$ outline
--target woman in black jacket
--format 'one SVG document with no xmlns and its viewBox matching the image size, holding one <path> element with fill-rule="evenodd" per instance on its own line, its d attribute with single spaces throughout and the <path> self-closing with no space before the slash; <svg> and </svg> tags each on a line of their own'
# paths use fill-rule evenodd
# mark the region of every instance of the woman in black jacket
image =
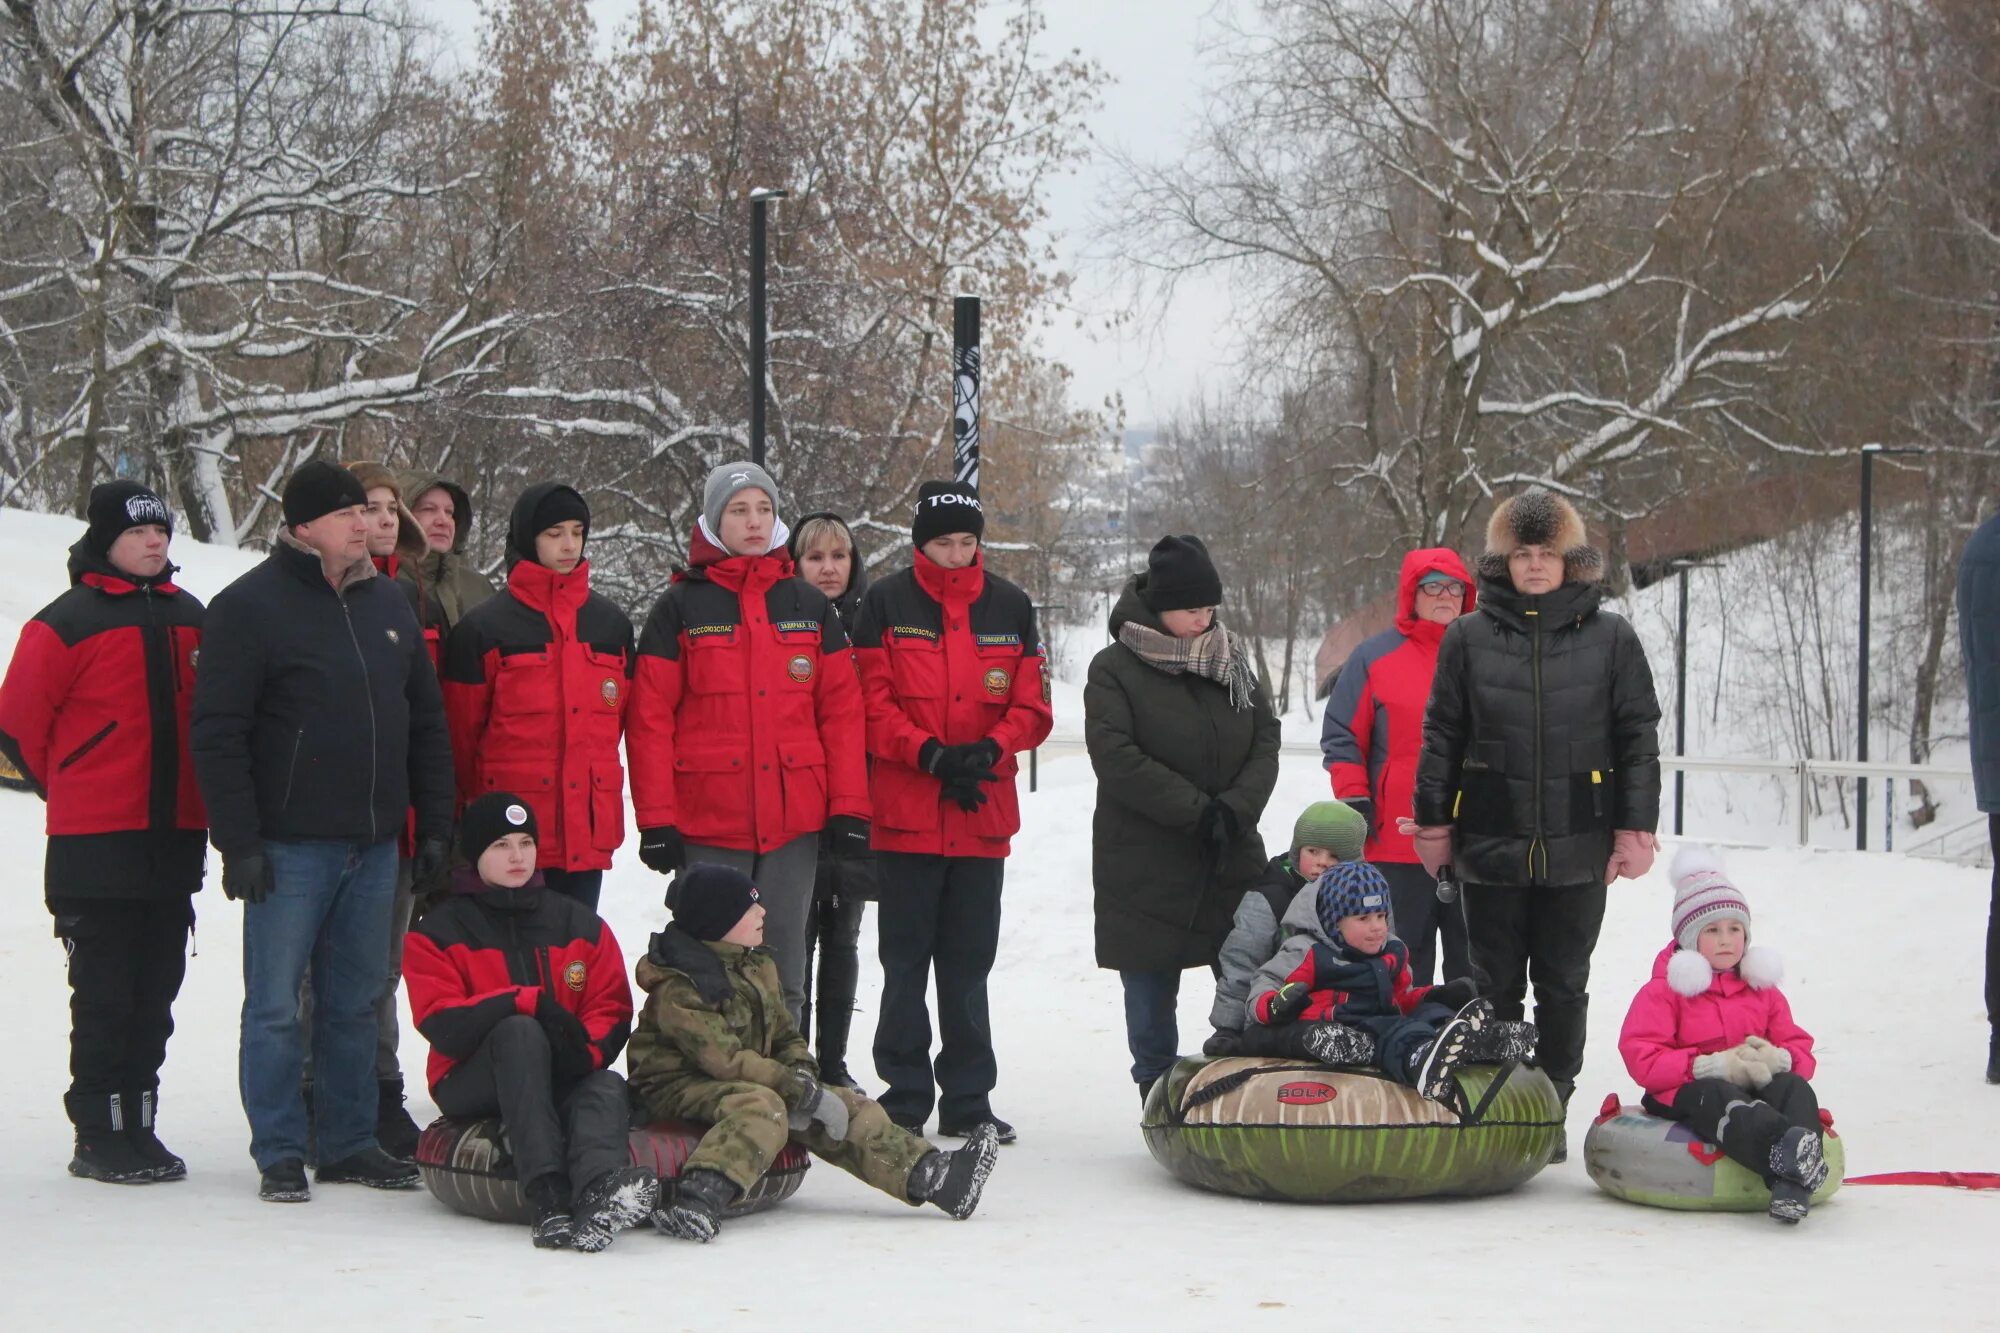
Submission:
<svg viewBox="0 0 2000 1333">
<path fill-rule="evenodd" d="M 1646 874 L 1655 852 L 1660 780 L 1656 729 L 1660 713 L 1644 648 L 1628 621 L 1599 609 L 1601 557 L 1587 542 L 1584 525 L 1569 502 L 1537 486 L 1500 504 L 1490 519 L 1479 574 L 1479 608 L 1453 622 L 1443 637 L 1424 725 L 1412 827 L 1421 859 L 1434 875 L 1446 863 L 1462 883 L 1473 965 L 1486 976 L 1500 1018 L 1518 1021 L 1532 971 L 1539 1063 L 1567 1100 L 1582 1063 L 1590 960 L 1603 918 L 1609 881 Z"/>
<path fill-rule="evenodd" d="M 1167 536 L 1151 550 L 1146 571 L 1129 580 L 1109 619 L 1114 641 L 1092 659 L 1084 692 L 1086 744 L 1098 782 L 1092 850 L 1097 963 L 1120 973 L 1134 1080 L 1143 1096 L 1178 1057 L 1176 1007 L 1182 971 L 1215 965 L 1238 901 L 1264 869 L 1265 853 L 1257 825 L 1276 782 L 1281 729 L 1248 657 L 1247 645 L 1214 619 L 1222 591 L 1219 576 L 1199 538 Z"/>
<path fill-rule="evenodd" d="M 872 856 L 839 857 L 823 831 L 806 934 L 806 1005 L 801 1030 L 814 1038 L 822 1083 L 859 1090 L 845 1062 L 859 976 L 859 938 L 867 902 L 878 897 L 876 863 Z M 801 579 L 825 593 L 850 637 L 868 581 L 862 553 L 843 517 L 829 511 L 805 516 L 787 544 Z"/>
</svg>

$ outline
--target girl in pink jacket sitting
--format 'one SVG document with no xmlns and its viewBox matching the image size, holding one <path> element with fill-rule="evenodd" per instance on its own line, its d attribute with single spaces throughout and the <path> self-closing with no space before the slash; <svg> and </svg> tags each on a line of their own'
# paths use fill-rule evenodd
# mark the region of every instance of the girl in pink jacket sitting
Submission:
<svg viewBox="0 0 2000 1333">
<path fill-rule="evenodd" d="M 1779 984 L 1783 967 L 1773 950 L 1749 946 L 1751 916 L 1747 901 L 1726 875 L 1719 858 L 1707 847 L 1683 846 L 1669 871 L 1675 887 L 1671 942 L 1655 959 L 1652 978 L 1635 996 L 1618 1043 L 1628 1070 L 1645 1091 L 1642 1103 L 1648 1112 L 1684 1123 L 1764 1180 L 1771 1190 L 1770 1216 L 1794 1224 L 1806 1217 L 1812 1193 L 1826 1180 L 1817 1099 L 1808 1081 L 1814 1071 L 1813 1038 L 1795 1023 Z"/>
</svg>

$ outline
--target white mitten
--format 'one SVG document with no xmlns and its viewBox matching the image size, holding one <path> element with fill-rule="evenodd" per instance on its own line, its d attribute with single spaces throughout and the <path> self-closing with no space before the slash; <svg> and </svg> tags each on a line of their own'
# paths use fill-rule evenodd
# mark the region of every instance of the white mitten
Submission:
<svg viewBox="0 0 2000 1333">
<path fill-rule="evenodd" d="M 1746 1047 L 1738 1046 L 1716 1052 L 1697 1056 L 1692 1067 L 1692 1075 L 1697 1078 L 1720 1078 L 1747 1090 L 1753 1090 L 1770 1080 L 1762 1065 L 1753 1058 L 1747 1058 Z"/>
</svg>

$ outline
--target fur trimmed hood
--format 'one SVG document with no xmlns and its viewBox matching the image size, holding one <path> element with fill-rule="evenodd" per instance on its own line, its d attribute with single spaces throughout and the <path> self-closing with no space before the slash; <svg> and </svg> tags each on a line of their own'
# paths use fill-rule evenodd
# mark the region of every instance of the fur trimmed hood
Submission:
<svg viewBox="0 0 2000 1333">
<path fill-rule="evenodd" d="M 1546 545 L 1563 553 L 1566 580 L 1593 584 L 1604 576 L 1603 554 L 1589 544 L 1586 527 L 1575 507 L 1565 498 L 1540 486 L 1534 486 L 1499 503 L 1488 520 L 1484 550 L 1476 563 L 1480 575 L 1501 583 L 1508 582 L 1507 558 L 1514 548 L 1525 545 Z"/>
</svg>

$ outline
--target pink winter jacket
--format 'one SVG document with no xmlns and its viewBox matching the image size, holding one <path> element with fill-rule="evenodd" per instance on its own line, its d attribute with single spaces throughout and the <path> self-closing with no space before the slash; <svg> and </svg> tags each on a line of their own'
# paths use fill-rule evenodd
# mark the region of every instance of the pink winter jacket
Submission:
<svg viewBox="0 0 2000 1333">
<path fill-rule="evenodd" d="M 1619 1048 L 1629 1073 L 1653 1099 L 1671 1106 L 1679 1089 L 1691 1080 L 1696 1056 L 1730 1049 L 1754 1034 L 1790 1052 L 1793 1073 L 1809 1080 L 1815 1069 L 1812 1037 L 1794 1022 L 1787 1000 L 1777 986 L 1783 973 L 1773 951 L 1751 947 L 1735 970 L 1716 973 L 1698 953 L 1689 952 L 1677 967 L 1671 967 L 1680 949 L 1670 942 L 1655 959 L 1652 978 L 1635 996 L 1621 1031 Z"/>
</svg>

